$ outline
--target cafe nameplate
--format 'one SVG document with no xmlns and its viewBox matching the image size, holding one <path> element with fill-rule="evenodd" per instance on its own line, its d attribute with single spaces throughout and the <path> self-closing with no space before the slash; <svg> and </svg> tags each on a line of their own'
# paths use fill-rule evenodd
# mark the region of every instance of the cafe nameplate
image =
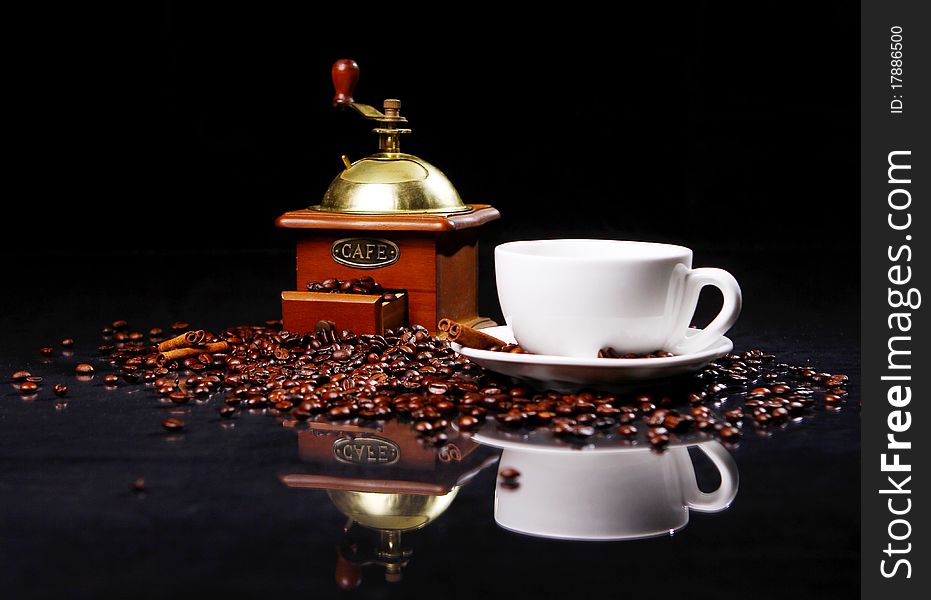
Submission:
<svg viewBox="0 0 931 600">
<path fill-rule="evenodd" d="M 380 268 L 397 262 L 400 257 L 400 251 L 397 245 L 390 240 L 378 238 L 343 238 L 332 243 L 331 254 L 334 260 L 338 263 L 355 268 L 370 269 Z"/>
<path fill-rule="evenodd" d="M 340 438 L 333 445 L 333 452 L 336 459 L 340 462 L 358 465 L 385 465 L 392 464 L 398 461 L 400 457 L 400 448 L 395 442 L 380 437 L 370 436 L 359 436 L 352 438 Z"/>
</svg>

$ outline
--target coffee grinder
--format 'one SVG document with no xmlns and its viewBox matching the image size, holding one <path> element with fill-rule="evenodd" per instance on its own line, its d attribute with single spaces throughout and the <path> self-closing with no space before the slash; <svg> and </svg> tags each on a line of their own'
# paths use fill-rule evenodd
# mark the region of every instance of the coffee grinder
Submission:
<svg viewBox="0 0 931 600">
<path fill-rule="evenodd" d="M 293 230 L 297 233 L 296 290 L 282 292 L 283 327 L 289 331 L 304 332 L 313 330 L 319 320 L 333 320 L 338 327 L 362 333 L 377 333 L 406 324 L 421 324 L 434 331 L 438 318 L 447 317 L 476 328 L 495 324 L 477 313 L 477 248 L 479 227 L 499 218 L 499 212 L 488 204 L 465 204 L 450 181 L 439 169 L 420 158 L 400 151 L 400 137 L 412 130 L 403 127 L 408 121 L 401 113 L 401 100 L 385 99 L 382 111 L 353 100 L 353 92 L 359 77 L 359 67 L 353 60 L 343 59 L 333 64 L 334 106 L 351 108 L 377 125 L 373 130 L 379 137 L 379 152 L 353 162 L 343 155 L 344 168 L 333 180 L 319 204 L 280 215 L 276 226 Z M 370 276 L 392 293 L 389 301 L 379 294 L 320 293 L 304 291 L 308 283 L 333 278 L 349 280 Z"/>
</svg>

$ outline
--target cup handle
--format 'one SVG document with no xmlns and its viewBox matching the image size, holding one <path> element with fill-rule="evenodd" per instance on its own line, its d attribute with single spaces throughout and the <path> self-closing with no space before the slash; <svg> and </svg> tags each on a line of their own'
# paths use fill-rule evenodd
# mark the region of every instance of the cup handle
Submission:
<svg viewBox="0 0 931 600">
<path fill-rule="evenodd" d="M 697 445 L 717 468 L 721 478 L 721 482 L 717 490 L 707 493 L 700 490 L 694 477 L 686 484 L 685 501 L 689 508 L 702 512 L 715 512 L 727 509 L 736 496 L 739 483 L 739 475 L 736 463 L 731 455 L 720 443 L 712 442 Z"/>
<path fill-rule="evenodd" d="M 685 286 L 682 305 L 684 318 L 683 328 L 679 332 L 678 342 L 669 350 L 675 354 L 688 354 L 702 350 L 726 333 L 733 325 L 739 316 L 742 304 L 742 297 L 740 287 L 736 279 L 727 271 L 716 268 L 696 268 L 685 275 Z M 711 323 L 696 335 L 686 338 L 685 331 L 696 309 L 701 289 L 707 285 L 713 285 L 721 290 L 723 297 L 723 306 Z"/>
</svg>

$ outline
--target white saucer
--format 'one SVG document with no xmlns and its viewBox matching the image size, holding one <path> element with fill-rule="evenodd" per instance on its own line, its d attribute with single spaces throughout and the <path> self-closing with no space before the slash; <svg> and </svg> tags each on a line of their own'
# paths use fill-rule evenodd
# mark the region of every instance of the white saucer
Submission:
<svg viewBox="0 0 931 600">
<path fill-rule="evenodd" d="M 560 391 L 569 391 L 589 387 L 607 390 L 628 387 L 635 383 L 675 377 L 697 371 L 716 359 L 729 353 L 733 348 L 733 342 L 723 335 L 719 340 L 699 352 L 663 358 L 638 359 L 588 358 L 496 352 L 465 347 L 455 343 L 450 343 L 453 349 L 488 370 L 527 381 L 538 387 Z M 509 343 L 516 343 L 515 339 L 508 326 L 489 327 L 481 331 Z M 687 336 L 696 335 L 700 330 L 688 331 Z"/>
</svg>

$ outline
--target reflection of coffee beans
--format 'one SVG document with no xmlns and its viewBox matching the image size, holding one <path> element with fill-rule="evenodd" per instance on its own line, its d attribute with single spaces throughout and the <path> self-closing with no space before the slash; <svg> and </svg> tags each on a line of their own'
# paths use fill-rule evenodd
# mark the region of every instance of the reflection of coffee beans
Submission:
<svg viewBox="0 0 931 600">
<path fill-rule="evenodd" d="M 181 430 L 184 426 L 184 421 L 180 419 L 176 418 L 166 418 L 161 423 L 163 428 L 170 431 L 177 431 Z"/>
<path fill-rule="evenodd" d="M 658 350 L 648 354 L 622 353 L 619 352 L 610 347 L 607 347 L 600 350 L 597 355 L 598 358 L 623 358 L 627 359 L 646 358 L 665 358 L 675 356 L 672 353 L 665 351 Z"/>
</svg>

